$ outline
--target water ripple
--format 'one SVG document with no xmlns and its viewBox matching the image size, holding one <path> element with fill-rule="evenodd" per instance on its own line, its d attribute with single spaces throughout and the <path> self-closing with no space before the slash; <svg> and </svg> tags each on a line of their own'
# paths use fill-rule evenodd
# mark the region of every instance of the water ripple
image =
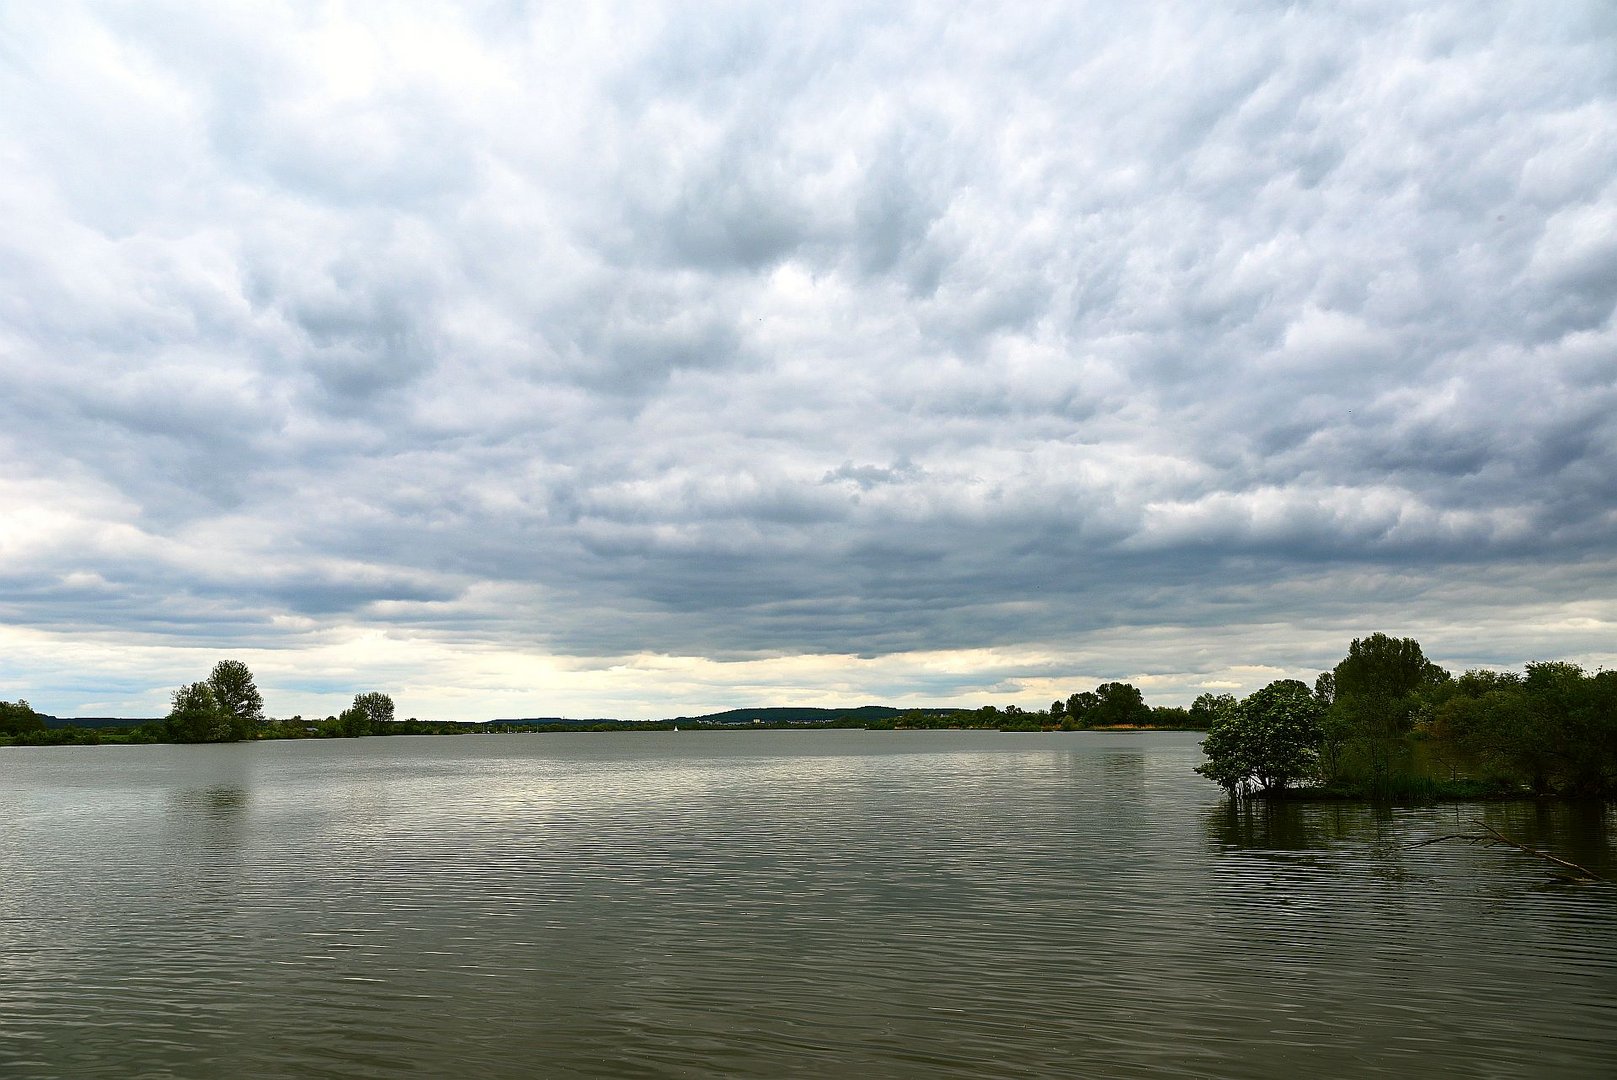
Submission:
<svg viewBox="0 0 1617 1080">
<path fill-rule="evenodd" d="M 1520 853 L 1415 842 L 1454 830 L 1455 810 L 1309 806 L 1232 809 L 1193 775 L 1195 740 L 1158 734 L 753 733 L 402 739 L 225 747 L 36 748 L 0 756 L 0 1068 L 7 1076 L 520 1077 L 1617 1076 L 1617 888 L 1554 886 Z M 1613 813 L 1517 805 L 1463 811 L 1607 874 L 1615 870 Z"/>
</svg>

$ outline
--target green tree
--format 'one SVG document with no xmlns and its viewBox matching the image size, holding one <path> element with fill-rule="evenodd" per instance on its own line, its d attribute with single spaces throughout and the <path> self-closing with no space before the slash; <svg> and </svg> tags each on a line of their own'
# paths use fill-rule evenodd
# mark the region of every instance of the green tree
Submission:
<svg viewBox="0 0 1617 1080">
<path fill-rule="evenodd" d="M 1447 696 L 1434 707 L 1428 730 L 1436 757 L 1447 765 L 1452 777 L 1463 769 L 1491 780 L 1527 785 L 1538 791 L 1547 791 L 1551 769 L 1550 734 L 1537 727 L 1521 677 L 1509 672 L 1469 671 L 1455 680 Z"/>
<path fill-rule="evenodd" d="M 198 682 L 181 687 L 174 692 L 172 707 L 164 722 L 167 737 L 172 741 L 192 743 L 232 741 L 235 737 L 232 716 L 220 706 L 208 682 Z"/>
<path fill-rule="evenodd" d="M 363 711 L 371 733 L 378 733 L 395 720 L 395 706 L 391 696 L 378 692 L 369 692 L 356 695 L 352 706 Z"/>
<path fill-rule="evenodd" d="M 1186 707 L 1170 706 L 1150 706 L 1150 723 L 1154 726 L 1160 728 L 1189 729 L 1195 728 L 1189 711 Z"/>
<path fill-rule="evenodd" d="M 0 701 L 0 736 L 14 736 L 23 735 L 44 730 L 46 725 L 42 716 L 36 712 L 24 698 L 14 702 Z"/>
<path fill-rule="evenodd" d="M 1208 692 L 1200 695 L 1194 700 L 1189 710 L 1191 725 L 1199 730 L 1209 730 L 1220 715 L 1227 710 L 1235 706 L 1237 702 L 1234 696 L 1228 693 L 1216 694 Z"/>
<path fill-rule="evenodd" d="M 1387 777 L 1413 726 L 1417 708 L 1422 704 L 1421 693 L 1448 681 L 1448 673 L 1426 659 L 1418 642 L 1411 638 L 1393 638 L 1380 632 L 1351 642 L 1348 656 L 1336 665 L 1331 683 L 1334 698 L 1327 724 L 1327 737 L 1358 750 L 1371 775 L 1379 779 Z"/>
<path fill-rule="evenodd" d="M 1336 691 L 1336 686 L 1334 670 L 1320 673 L 1316 678 L 1313 691 L 1316 701 L 1324 708 L 1328 708 L 1335 703 Z"/>
<path fill-rule="evenodd" d="M 1335 671 L 1319 673 L 1314 683 L 1313 696 L 1321 711 L 1321 737 L 1317 767 L 1321 780 L 1328 785 L 1340 779 L 1344 771 L 1352 731 L 1344 711 L 1332 708 L 1336 700 Z"/>
<path fill-rule="evenodd" d="M 334 731 L 338 736 L 350 738 L 361 737 L 371 734 L 369 718 L 364 709 L 356 705 L 346 709 L 335 718 Z"/>
<path fill-rule="evenodd" d="M 1617 794 L 1617 671 L 1599 671 L 1585 677 L 1578 707 L 1570 717 L 1575 767 L 1569 777 L 1574 794 L 1610 798 Z"/>
<path fill-rule="evenodd" d="M 1099 704 L 1099 698 L 1094 691 L 1083 691 L 1069 696 L 1066 703 L 1066 718 L 1063 725 L 1078 728 L 1092 726 L 1093 722 L 1090 715 Z"/>
<path fill-rule="evenodd" d="M 1207 759 L 1196 771 L 1220 784 L 1234 796 L 1259 788 L 1278 792 L 1315 775 L 1322 711 L 1308 686 L 1297 680 L 1277 680 L 1238 703 L 1219 710 L 1201 747 Z"/>
<path fill-rule="evenodd" d="M 1086 715 L 1089 726 L 1128 726 L 1149 724 L 1151 719 L 1151 709 L 1144 703 L 1141 691 L 1131 684 L 1124 682 L 1109 682 L 1098 685 L 1094 693 L 1098 703 Z"/>
<path fill-rule="evenodd" d="M 391 697 L 382 693 L 370 692 L 356 695 L 352 705 L 337 717 L 335 723 L 336 733 L 345 737 L 358 737 L 383 733 L 394 718 L 395 708 Z"/>
<path fill-rule="evenodd" d="M 1562 662 L 1528 663 L 1523 683 L 1535 733 L 1547 744 L 1550 761 L 1550 780 L 1555 789 L 1570 795 L 1596 797 L 1617 791 L 1617 676 L 1607 671 L 1588 676 L 1577 664 Z"/>
<path fill-rule="evenodd" d="M 263 699 L 255 684 L 252 674 L 244 663 L 234 660 L 221 660 L 214 667 L 207 681 L 217 707 L 230 718 L 231 739 L 250 739 L 263 719 Z"/>
<path fill-rule="evenodd" d="M 1423 693 L 1431 715 L 1420 724 L 1434 759 L 1448 769 L 1452 779 L 1462 775 L 1503 784 L 1526 787 L 1537 793 L 1608 798 L 1617 792 L 1617 672 L 1585 673 L 1578 665 L 1565 662 L 1528 663 L 1525 675 L 1476 669 Z"/>
</svg>

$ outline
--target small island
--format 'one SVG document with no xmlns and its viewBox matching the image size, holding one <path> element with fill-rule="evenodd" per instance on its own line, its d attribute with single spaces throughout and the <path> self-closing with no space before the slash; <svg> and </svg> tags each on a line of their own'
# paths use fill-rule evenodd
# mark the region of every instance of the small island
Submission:
<svg viewBox="0 0 1617 1080">
<path fill-rule="evenodd" d="M 1585 672 L 1579 665 L 1562 661 L 1528 663 L 1524 673 L 1472 670 L 1457 677 L 1427 659 L 1417 640 L 1378 633 L 1352 641 L 1347 656 L 1310 686 L 1293 679 L 1277 680 L 1239 701 L 1227 695 L 1217 699 L 1198 772 L 1224 787 L 1232 797 L 1401 800 L 1509 798 L 1527 795 L 1601 799 L 1617 796 L 1617 671 Z"/>
</svg>

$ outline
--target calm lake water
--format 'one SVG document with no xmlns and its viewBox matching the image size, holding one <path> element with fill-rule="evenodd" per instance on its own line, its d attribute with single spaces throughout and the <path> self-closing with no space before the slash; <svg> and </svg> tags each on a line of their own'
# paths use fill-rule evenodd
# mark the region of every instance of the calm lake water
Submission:
<svg viewBox="0 0 1617 1080">
<path fill-rule="evenodd" d="M 683 732 L 402 738 L 203 747 L 16 748 L 0 750 L 0 1075 L 84 1077 L 1617 1077 L 1617 887 L 1555 885 L 1542 862 L 1508 850 L 1414 843 L 1481 820 L 1617 878 L 1617 813 L 1522 804 L 1384 810 L 1327 804 L 1235 812 L 1190 769 L 1200 757 L 1194 735 L 1071 733 Z"/>
</svg>

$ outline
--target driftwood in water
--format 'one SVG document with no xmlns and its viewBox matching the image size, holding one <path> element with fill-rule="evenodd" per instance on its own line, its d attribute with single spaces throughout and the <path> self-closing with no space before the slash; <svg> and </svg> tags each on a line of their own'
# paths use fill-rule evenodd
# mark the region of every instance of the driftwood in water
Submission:
<svg viewBox="0 0 1617 1080">
<path fill-rule="evenodd" d="M 1574 875 L 1559 875 L 1576 882 L 1609 882 L 1608 880 L 1582 866 L 1544 851 L 1527 846 L 1484 823 L 1476 822 L 1484 832 L 1480 833 L 1456 833 L 1431 838 L 1414 845 L 1418 847 L 1445 841 L 1456 840 L 1487 846 L 1508 846 L 1572 871 Z"/>
</svg>

